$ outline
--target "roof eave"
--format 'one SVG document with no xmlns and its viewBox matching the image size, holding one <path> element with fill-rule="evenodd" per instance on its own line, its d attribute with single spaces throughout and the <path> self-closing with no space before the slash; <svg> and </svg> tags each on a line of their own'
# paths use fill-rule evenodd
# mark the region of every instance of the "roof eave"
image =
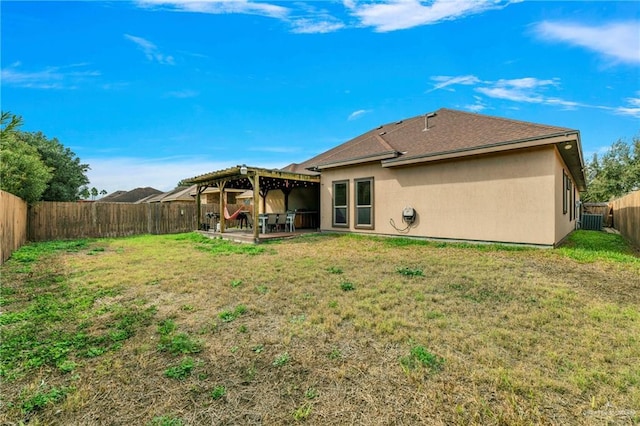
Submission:
<svg viewBox="0 0 640 426">
<path fill-rule="evenodd" d="M 476 155 L 494 153 L 524 148 L 562 143 L 573 140 L 578 133 L 577 131 L 568 131 L 564 132 L 540 137 L 521 139 L 475 147 L 418 155 L 386 160 L 382 162 L 382 166 L 390 168 L 416 164 L 426 162 L 445 160 Z"/>
<path fill-rule="evenodd" d="M 322 163 L 308 167 L 307 169 L 316 171 L 321 170 L 340 167 L 360 164 L 367 163 L 375 161 L 391 160 L 398 157 L 400 153 L 394 150 L 366 156 L 356 157 L 342 161 Z"/>
</svg>

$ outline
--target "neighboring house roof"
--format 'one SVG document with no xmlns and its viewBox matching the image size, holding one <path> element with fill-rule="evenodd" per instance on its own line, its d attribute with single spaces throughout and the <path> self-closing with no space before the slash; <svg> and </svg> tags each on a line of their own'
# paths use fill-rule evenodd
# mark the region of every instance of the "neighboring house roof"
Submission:
<svg viewBox="0 0 640 426">
<path fill-rule="evenodd" d="M 153 195 L 152 195 L 136 202 L 139 204 L 142 203 L 152 203 L 159 202 L 165 197 L 166 193 L 161 193 Z"/>
<path fill-rule="evenodd" d="M 253 190 L 247 190 L 238 195 L 236 195 L 236 199 L 253 199 L 254 195 Z"/>
<path fill-rule="evenodd" d="M 147 197 L 158 194 L 163 193 L 155 188 L 147 187 L 143 188 L 137 188 L 133 190 L 129 191 L 117 191 L 102 198 L 96 201 L 101 202 L 111 202 L 130 203 L 134 203 Z"/>
<path fill-rule="evenodd" d="M 119 190 L 111 193 L 95 201 L 104 202 L 112 202 L 112 200 L 122 195 L 127 193 L 128 191 Z"/>
<path fill-rule="evenodd" d="M 461 157 L 542 145 L 555 144 L 563 147 L 560 152 L 575 178 L 581 191 L 585 186 L 579 132 L 573 129 L 514 120 L 442 108 L 435 112 L 383 125 L 363 134 L 300 164 L 286 166 L 298 169 L 303 168 L 316 171 L 324 169 L 380 161 L 383 167 L 393 167 Z"/>
<path fill-rule="evenodd" d="M 164 194 L 165 195 L 161 200 L 161 202 L 178 202 L 176 201 L 192 202 L 196 199 L 190 195 L 190 191 L 195 191 L 197 187 L 195 184 L 191 186 L 183 186 L 175 188 L 175 189 Z"/>
<path fill-rule="evenodd" d="M 168 202 L 175 202 L 179 201 L 184 202 L 193 202 L 195 199 L 190 195 L 190 191 L 195 191 L 196 186 L 178 186 L 172 190 L 148 197 L 139 201 L 138 203 L 145 203 Z"/>
<path fill-rule="evenodd" d="M 155 198 L 159 196 L 160 195 L 155 194 L 154 194 L 141 199 L 135 202 L 135 204 L 140 204 L 149 202 L 150 200 Z M 161 195 L 163 194 L 159 194 Z"/>
</svg>

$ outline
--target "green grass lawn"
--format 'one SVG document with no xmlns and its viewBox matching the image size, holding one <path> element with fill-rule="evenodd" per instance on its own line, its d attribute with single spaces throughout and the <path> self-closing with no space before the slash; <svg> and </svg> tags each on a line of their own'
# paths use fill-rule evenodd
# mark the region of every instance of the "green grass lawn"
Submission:
<svg viewBox="0 0 640 426">
<path fill-rule="evenodd" d="M 370 424 L 634 424 L 640 421 L 640 257 L 617 235 L 579 230 L 559 249 L 550 250 L 492 245 L 447 244 L 405 239 L 319 234 L 255 246 L 205 239 L 197 233 L 33 244 L 23 247 L 1 268 L 0 307 L 0 424 L 106 424 L 121 425 L 288 424 L 302 422 L 321 425 Z"/>
</svg>

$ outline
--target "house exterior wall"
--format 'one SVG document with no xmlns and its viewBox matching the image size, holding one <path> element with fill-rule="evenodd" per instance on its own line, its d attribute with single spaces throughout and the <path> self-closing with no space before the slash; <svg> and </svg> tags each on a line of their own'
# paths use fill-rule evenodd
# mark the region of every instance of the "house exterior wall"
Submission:
<svg viewBox="0 0 640 426">
<path fill-rule="evenodd" d="M 318 207 L 318 203 L 317 188 L 293 188 L 289 194 L 288 205 L 288 210 L 296 210 L 317 211 Z M 267 213 L 278 213 L 285 212 L 285 206 L 284 193 L 280 190 L 271 190 L 267 195 L 266 205 Z"/>
<path fill-rule="evenodd" d="M 558 192 L 562 203 L 562 194 L 559 190 L 558 171 L 562 182 L 562 166 L 554 146 L 540 147 L 496 155 L 478 156 L 460 160 L 429 163 L 403 168 L 384 168 L 378 163 L 350 167 L 323 170 L 321 186 L 321 229 L 328 231 L 344 231 L 437 238 L 553 245 L 573 228 L 558 217 Z M 357 229 L 354 225 L 354 179 L 373 177 L 374 229 Z M 332 223 L 332 201 L 333 181 L 349 180 L 348 227 L 334 227 Z M 397 231 L 390 223 L 391 219 L 399 229 L 407 227 L 402 218 L 402 208 L 410 206 L 416 210 L 417 216 L 413 226 L 405 232 Z"/>
<path fill-rule="evenodd" d="M 580 195 L 573 177 L 556 148 L 554 148 L 554 152 L 556 159 L 554 164 L 555 192 L 555 239 L 554 243 L 556 244 L 563 240 L 567 235 L 575 229 L 579 214 L 579 210 L 577 206 L 580 199 Z M 565 179 L 569 179 L 571 183 L 568 193 Z M 566 213 L 565 210 L 565 196 L 566 198 Z"/>
</svg>

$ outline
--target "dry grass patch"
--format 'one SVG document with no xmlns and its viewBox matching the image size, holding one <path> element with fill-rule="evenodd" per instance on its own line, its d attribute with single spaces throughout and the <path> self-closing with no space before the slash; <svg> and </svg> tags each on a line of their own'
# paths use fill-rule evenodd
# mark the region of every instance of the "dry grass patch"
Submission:
<svg viewBox="0 0 640 426">
<path fill-rule="evenodd" d="M 631 253 L 592 256 L 570 250 L 542 250 L 489 246 L 442 245 L 411 240 L 325 235 L 317 235 L 255 247 L 202 239 L 196 234 L 91 241 L 71 252 L 57 250 L 29 262 L 12 260 L 3 265 L 1 422 L 29 421 L 33 424 L 289 424 L 297 422 L 316 424 L 629 424 L 640 421 L 640 261 Z M 32 355 L 30 343 L 19 338 L 29 332 L 31 337 L 50 339 L 44 348 L 59 348 L 37 365 L 7 352 L 15 346 Z M 47 334 L 31 328 L 38 320 L 46 323 Z M 72 338 L 81 334 L 85 341 L 101 343 L 83 346 Z"/>
</svg>

